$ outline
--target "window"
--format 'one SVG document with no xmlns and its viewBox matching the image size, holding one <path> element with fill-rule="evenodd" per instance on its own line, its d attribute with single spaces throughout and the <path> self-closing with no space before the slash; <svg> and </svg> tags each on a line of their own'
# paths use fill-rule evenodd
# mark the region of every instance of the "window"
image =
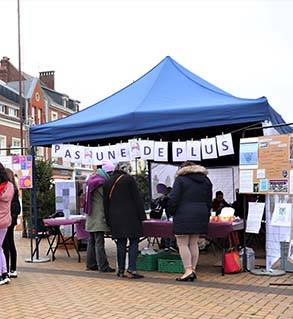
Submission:
<svg viewBox="0 0 293 319">
<path fill-rule="evenodd" d="M 0 113 L 5 114 L 6 114 L 6 106 L 2 104 L 0 104 Z"/>
<path fill-rule="evenodd" d="M 53 121 L 58 119 L 58 113 L 53 111 L 51 111 L 51 120 Z"/>
<path fill-rule="evenodd" d="M 11 108 L 9 108 L 9 116 L 14 117 L 18 117 L 18 113 L 17 109 Z"/>
<path fill-rule="evenodd" d="M 0 149 L 8 147 L 6 145 L 6 136 L 4 136 L 0 135 Z M 6 150 L 2 150 L 1 149 L 0 154 L 5 156 L 7 155 L 7 151 Z"/>
<path fill-rule="evenodd" d="M 34 107 L 32 107 L 32 113 L 31 120 L 31 124 L 35 124 L 36 123 L 35 118 L 36 120 L 36 108 Z"/>
<path fill-rule="evenodd" d="M 42 123 L 42 110 L 40 109 L 37 110 L 38 115 L 38 119 L 37 123 L 40 124 Z"/>
<path fill-rule="evenodd" d="M 21 154 L 21 149 L 12 149 L 15 148 L 20 148 L 21 146 L 21 142 L 20 138 L 12 138 L 12 144 L 10 149 L 10 153 L 12 154 L 19 155 Z"/>
</svg>

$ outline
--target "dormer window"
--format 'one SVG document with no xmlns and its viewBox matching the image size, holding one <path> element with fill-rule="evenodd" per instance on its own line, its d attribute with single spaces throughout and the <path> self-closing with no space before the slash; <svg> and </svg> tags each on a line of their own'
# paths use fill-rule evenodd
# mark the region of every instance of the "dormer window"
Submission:
<svg viewBox="0 0 293 319">
<path fill-rule="evenodd" d="M 67 108 L 67 103 L 69 99 L 68 97 L 64 96 L 62 96 L 63 103 L 63 107 L 66 108 Z"/>
</svg>

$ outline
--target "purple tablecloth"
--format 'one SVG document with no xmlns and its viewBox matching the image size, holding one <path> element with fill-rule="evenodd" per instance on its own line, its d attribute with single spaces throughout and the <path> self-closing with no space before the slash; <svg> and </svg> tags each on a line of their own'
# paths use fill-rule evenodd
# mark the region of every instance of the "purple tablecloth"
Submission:
<svg viewBox="0 0 293 319">
<path fill-rule="evenodd" d="M 44 219 L 43 222 L 45 226 L 57 226 L 74 225 L 75 229 L 75 237 L 79 240 L 83 239 L 87 239 L 89 235 L 87 231 L 85 229 L 85 225 L 86 217 L 84 216 L 79 215 L 77 216 L 72 216 L 68 218 L 64 217 L 52 218 Z"/>
<path fill-rule="evenodd" d="M 170 238 L 174 237 L 173 228 L 173 222 L 169 221 L 163 221 L 155 219 L 150 219 L 143 222 L 143 231 L 144 237 L 157 237 Z M 85 224 L 86 216 L 80 216 L 78 217 L 72 217 L 68 218 L 62 217 L 58 218 L 44 219 L 43 221 L 45 226 L 54 226 L 71 225 L 75 225 L 75 236 L 79 239 L 84 239 L 88 238 L 88 233 L 85 229 Z M 211 237 L 220 238 L 227 238 L 230 233 L 234 231 L 244 229 L 244 224 L 242 219 L 241 221 L 232 223 L 224 222 L 210 222 L 208 226 L 208 231 L 207 236 Z"/>
<path fill-rule="evenodd" d="M 173 222 L 169 221 L 163 221 L 154 219 L 150 219 L 143 222 L 143 232 L 145 237 L 157 237 L 170 238 L 174 237 L 173 228 Z M 226 238 L 232 231 L 240 230 L 244 228 L 244 224 L 242 220 L 234 223 L 222 222 L 210 222 L 208 226 L 208 236 L 218 238 Z"/>
</svg>

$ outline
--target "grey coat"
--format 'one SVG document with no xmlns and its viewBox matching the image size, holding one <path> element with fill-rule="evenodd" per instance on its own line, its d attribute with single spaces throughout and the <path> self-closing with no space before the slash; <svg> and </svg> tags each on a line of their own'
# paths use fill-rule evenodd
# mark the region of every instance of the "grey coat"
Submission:
<svg viewBox="0 0 293 319">
<path fill-rule="evenodd" d="M 103 187 L 101 184 L 101 186 L 94 190 L 94 191 L 91 198 L 92 202 L 91 204 L 92 208 L 91 210 L 91 214 L 86 216 L 86 222 L 85 229 L 89 232 L 94 232 L 101 231 L 106 232 L 110 230 L 106 223 L 106 222 L 103 205 Z"/>
</svg>

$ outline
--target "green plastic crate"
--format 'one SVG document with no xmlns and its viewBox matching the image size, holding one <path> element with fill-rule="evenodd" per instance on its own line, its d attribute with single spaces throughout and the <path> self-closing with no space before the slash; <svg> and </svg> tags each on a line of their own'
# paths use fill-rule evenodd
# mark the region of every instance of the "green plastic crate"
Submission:
<svg viewBox="0 0 293 319">
<path fill-rule="evenodd" d="M 157 254 L 151 255 L 143 255 L 139 254 L 137 258 L 137 261 L 136 266 L 137 270 L 148 271 L 156 271 L 158 268 L 158 258 L 163 256 L 167 254 L 167 253 L 163 251 L 164 252 L 158 252 Z"/>
<path fill-rule="evenodd" d="M 159 257 L 158 262 L 158 271 L 161 272 L 179 273 L 183 273 L 184 271 L 184 269 L 182 261 L 180 256 L 178 255 L 167 255 L 169 256 L 165 256 Z"/>
</svg>

